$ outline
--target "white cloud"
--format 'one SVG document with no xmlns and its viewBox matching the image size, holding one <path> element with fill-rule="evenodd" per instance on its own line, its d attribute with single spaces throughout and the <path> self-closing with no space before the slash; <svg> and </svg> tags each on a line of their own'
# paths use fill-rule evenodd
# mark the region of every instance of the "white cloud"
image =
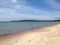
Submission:
<svg viewBox="0 0 60 45">
<path fill-rule="evenodd" d="M 19 8 L 22 6 L 18 5 L 15 7 Z"/>
<path fill-rule="evenodd" d="M 18 1 L 16 0 L 10 0 L 15 3 Z"/>
<path fill-rule="evenodd" d="M 18 20 L 25 19 L 29 19 L 42 20 L 52 20 L 56 18 L 60 17 L 60 13 L 56 11 L 52 12 L 48 12 L 36 9 L 29 7 L 27 7 L 29 11 L 30 10 L 34 11 L 31 13 L 34 13 L 34 14 L 30 14 L 31 12 L 30 12 L 28 13 L 28 11 L 27 12 L 27 13 L 24 14 L 25 13 L 18 13 L 14 10 L 7 8 L 0 8 L 0 21 L 3 20 Z M 36 12 L 38 14 L 34 15 Z M 42 14 L 41 15 L 41 13 L 42 13 Z"/>
</svg>

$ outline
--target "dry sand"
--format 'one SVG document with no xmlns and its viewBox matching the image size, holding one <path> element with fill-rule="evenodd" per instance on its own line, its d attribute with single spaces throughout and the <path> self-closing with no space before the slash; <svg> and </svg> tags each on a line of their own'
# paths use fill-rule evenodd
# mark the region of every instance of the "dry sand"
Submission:
<svg viewBox="0 0 60 45">
<path fill-rule="evenodd" d="M 14 36 L 14 34 L 6 36 L 4 36 L 0 37 L 0 45 L 60 45 L 60 24 L 55 25 L 51 26 L 38 29 L 34 29 L 33 31 L 29 31 L 21 33 L 22 34 L 15 34 Z"/>
</svg>

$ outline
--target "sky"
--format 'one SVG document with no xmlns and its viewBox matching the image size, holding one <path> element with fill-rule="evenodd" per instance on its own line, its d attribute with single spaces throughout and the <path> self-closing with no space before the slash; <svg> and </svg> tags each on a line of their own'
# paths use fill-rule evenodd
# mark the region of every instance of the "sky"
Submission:
<svg viewBox="0 0 60 45">
<path fill-rule="evenodd" d="M 0 21 L 4 21 L 17 20 L 55 20 L 60 19 L 60 0 L 0 0 Z"/>
</svg>

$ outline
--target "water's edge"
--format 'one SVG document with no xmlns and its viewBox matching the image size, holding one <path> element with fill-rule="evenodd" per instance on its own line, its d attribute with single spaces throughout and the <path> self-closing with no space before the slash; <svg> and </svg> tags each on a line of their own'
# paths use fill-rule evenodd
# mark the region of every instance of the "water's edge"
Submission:
<svg viewBox="0 0 60 45">
<path fill-rule="evenodd" d="M 6 23 L 7 22 L 3 23 L 0 23 L 0 36 L 4 36 L 9 35 L 20 32 L 28 31 L 39 28 L 48 26 L 53 25 L 60 23 L 60 22 L 10 22 Z M 4 28 L 5 28 L 5 29 L 4 30 Z"/>
</svg>

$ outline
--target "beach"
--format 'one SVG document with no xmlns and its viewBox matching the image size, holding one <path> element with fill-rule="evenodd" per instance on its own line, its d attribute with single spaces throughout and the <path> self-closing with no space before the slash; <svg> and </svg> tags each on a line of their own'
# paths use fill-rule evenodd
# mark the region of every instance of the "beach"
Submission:
<svg viewBox="0 0 60 45">
<path fill-rule="evenodd" d="M 0 39 L 0 45 L 60 45 L 60 24 L 55 24 L 57 25 L 53 25 L 41 28 L 30 30 L 32 31 L 27 31 L 20 33 L 16 34 L 12 34 L 4 36 L 1 36 Z"/>
</svg>

